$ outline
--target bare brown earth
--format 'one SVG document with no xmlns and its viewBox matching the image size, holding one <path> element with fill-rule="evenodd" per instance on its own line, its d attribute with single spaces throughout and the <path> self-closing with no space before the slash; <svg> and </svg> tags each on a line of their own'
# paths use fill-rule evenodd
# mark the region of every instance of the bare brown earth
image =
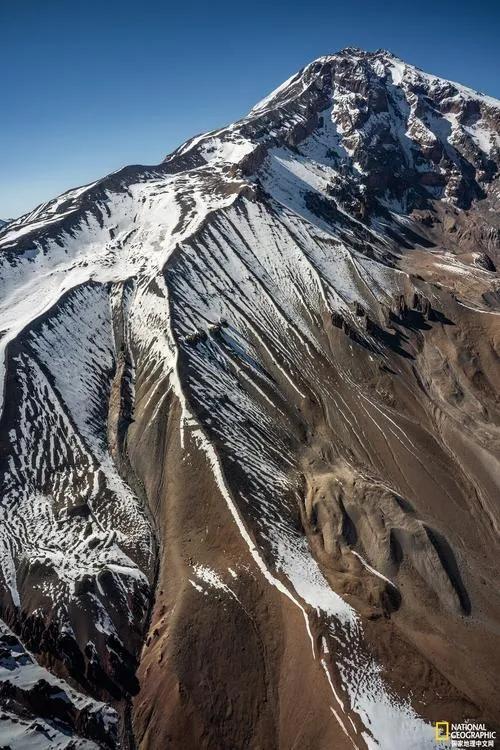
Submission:
<svg viewBox="0 0 500 750">
<path fill-rule="evenodd" d="M 134 703 L 134 730 L 139 748 L 159 747 L 216 748 L 253 747 L 317 748 L 325 741 L 343 749 L 351 745 L 338 731 L 338 726 L 329 709 L 328 687 L 318 662 L 313 660 L 302 616 L 295 606 L 266 583 L 250 555 L 207 468 L 207 461 L 193 440 L 180 449 L 179 408 L 174 402 L 165 417 L 166 433 L 159 442 L 165 449 L 163 464 L 167 480 L 162 488 L 162 513 L 159 521 L 162 538 L 162 561 L 158 576 L 156 599 L 138 673 L 142 688 Z M 239 575 L 232 588 L 238 600 L 228 598 L 226 592 L 202 598 L 184 574 L 195 561 L 218 571 L 230 562 Z"/>
<path fill-rule="evenodd" d="M 439 253 L 414 251 L 401 261 L 414 282 L 406 297 L 417 293 L 432 301 L 430 320 L 414 309 L 394 317 L 387 330 L 399 336 L 402 352 L 390 353 L 383 367 L 327 319 L 319 336 L 327 336 L 332 350 L 355 382 L 364 384 L 362 400 L 331 365 L 317 361 L 318 379 L 329 385 L 299 406 L 288 392 L 290 416 L 303 436 L 300 472 L 297 476 L 297 516 L 313 553 L 331 586 L 362 614 L 367 650 L 383 667 L 383 676 L 399 696 L 409 698 L 419 714 L 429 720 L 475 718 L 496 727 L 500 710 L 495 685 L 500 665 L 499 643 L 500 599 L 492 583 L 499 557 L 498 456 L 500 328 L 496 312 L 475 312 L 456 301 L 463 288 L 462 278 L 439 268 Z M 322 748 L 351 746 L 331 711 L 319 660 L 313 660 L 301 611 L 268 585 L 247 549 L 194 440 L 180 447 L 179 406 L 167 401 L 160 434 L 147 442 L 156 448 L 144 455 L 140 419 L 128 432 L 128 453 L 139 475 L 158 477 L 146 493 L 161 499 L 154 511 L 161 541 L 157 594 L 138 674 L 142 689 L 134 701 L 134 729 L 139 747 L 234 748 Z M 232 588 L 239 601 L 221 595 L 201 598 L 184 573 L 196 562 L 218 571 L 232 566 L 239 574 Z M 485 290 L 491 289 L 491 275 L 478 271 L 466 281 L 468 305 L 478 304 Z M 370 573 L 352 553 L 354 548 L 397 585 L 397 590 Z M 330 636 L 310 611 L 318 654 L 321 636 Z M 338 419 L 338 406 L 351 415 L 349 428 Z"/>
</svg>

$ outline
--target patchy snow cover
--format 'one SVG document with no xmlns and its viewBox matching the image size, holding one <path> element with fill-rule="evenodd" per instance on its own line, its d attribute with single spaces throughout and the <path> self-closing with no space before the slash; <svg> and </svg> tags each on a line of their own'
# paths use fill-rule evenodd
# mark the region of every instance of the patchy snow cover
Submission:
<svg viewBox="0 0 500 750">
<path fill-rule="evenodd" d="M 94 711 L 102 713 L 107 724 L 117 724 L 117 716 L 115 711 L 104 703 L 94 700 L 70 687 L 67 683 L 51 674 L 48 670 L 38 664 L 30 653 L 24 649 L 11 631 L 4 623 L 0 621 L 0 639 L 9 638 L 13 643 L 10 648 L 10 656 L 6 655 L 4 650 L 0 659 L 0 682 L 6 681 L 25 690 L 33 688 L 39 680 L 43 679 L 51 685 L 59 688 L 66 701 L 73 703 L 76 707 L 81 708 L 85 706 L 89 707 Z"/>
<path fill-rule="evenodd" d="M 237 163 L 255 148 L 255 144 L 249 140 L 241 138 L 229 140 L 221 138 L 214 137 L 205 139 L 199 149 L 203 157 L 207 163 L 218 163 L 222 162 Z"/>
<path fill-rule="evenodd" d="M 205 584 L 210 588 L 224 592 L 234 599 L 241 607 L 241 603 L 234 591 L 230 588 L 214 570 L 206 566 L 198 564 L 193 567 L 193 570 L 200 584 L 190 579 L 191 584 L 199 591 L 207 594 L 208 590 L 201 584 Z"/>
<path fill-rule="evenodd" d="M 47 698 L 65 702 L 80 711 L 85 710 L 94 723 L 100 723 L 104 732 L 110 732 L 109 739 L 113 738 L 117 730 L 118 717 L 115 710 L 106 704 L 92 699 L 70 687 L 68 683 L 55 677 L 46 669 L 40 666 L 4 623 L 0 621 L 0 639 L 1 645 L 0 668 L 0 683 L 7 683 L 27 694 L 44 682 L 56 690 Z M 67 729 L 62 727 L 58 728 L 53 722 L 47 722 L 39 718 L 22 720 L 16 715 L 3 711 L 0 720 L 0 742 L 7 747 L 30 748 L 50 747 L 59 748 L 84 748 L 89 750 L 99 747 L 96 743 L 68 733 Z"/>
<path fill-rule="evenodd" d="M 47 750 L 99 750 L 99 745 L 89 740 L 69 736 L 62 731 L 56 728 L 49 722 L 38 718 L 32 721 L 20 719 L 9 712 L 3 711 L 0 720 L 0 746 L 14 750 L 38 750 L 42 747 Z"/>
</svg>

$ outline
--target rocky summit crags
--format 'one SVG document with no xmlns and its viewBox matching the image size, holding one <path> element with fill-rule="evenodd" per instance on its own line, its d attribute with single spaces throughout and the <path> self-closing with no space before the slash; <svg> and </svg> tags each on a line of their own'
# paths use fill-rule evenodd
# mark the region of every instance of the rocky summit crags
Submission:
<svg viewBox="0 0 500 750">
<path fill-rule="evenodd" d="M 1 420 L 0 425 L 0 615 L 5 623 L 0 634 L 0 745 L 15 748 L 103 748 L 264 750 L 371 748 L 416 750 L 435 747 L 434 721 L 472 718 L 494 727 L 498 719 L 500 515 L 500 329 L 499 224 L 500 102 L 417 70 L 389 53 L 347 49 L 309 64 L 233 125 L 193 138 L 155 167 L 131 166 L 44 204 L 0 229 Z"/>
</svg>

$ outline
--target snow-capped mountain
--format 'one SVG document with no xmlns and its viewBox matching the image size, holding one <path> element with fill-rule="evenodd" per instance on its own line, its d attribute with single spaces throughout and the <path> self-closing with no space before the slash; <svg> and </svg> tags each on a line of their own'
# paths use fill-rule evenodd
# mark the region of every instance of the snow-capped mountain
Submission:
<svg viewBox="0 0 500 750">
<path fill-rule="evenodd" d="M 77 747 L 204 748 L 370 748 L 418 750 L 435 747 L 433 720 L 474 718 L 494 725 L 498 704 L 500 598 L 493 584 L 499 571 L 500 324 L 499 227 L 500 102 L 462 86 L 424 73 L 384 51 L 369 53 L 350 48 L 310 63 L 232 125 L 191 139 L 154 167 L 132 166 L 51 200 L 0 230 L 1 474 L 0 602 L 6 641 L 0 687 L 4 709 L 0 737 L 10 747 Z"/>
</svg>

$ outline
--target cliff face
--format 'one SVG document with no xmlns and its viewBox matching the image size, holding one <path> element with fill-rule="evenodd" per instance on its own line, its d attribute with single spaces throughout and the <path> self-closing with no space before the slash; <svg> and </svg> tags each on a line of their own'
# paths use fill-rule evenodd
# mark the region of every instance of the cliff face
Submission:
<svg viewBox="0 0 500 750">
<path fill-rule="evenodd" d="M 163 748 L 369 748 L 434 747 L 432 720 L 477 718 L 494 725 L 499 712 L 496 688 L 500 602 L 495 586 L 499 562 L 500 307 L 498 189 L 500 106 L 495 100 L 406 65 L 388 53 L 349 49 L 313 62 L 255 107 L 246 118 L 224 129 L 193 138 L 155 167 L 133 166 L 47 203 L 0 230 L 0 321 L 2 353 L 0 603 L 2 618 L 41 666 L 56 674 L 73 702 L 81 692 L 100 717 L 91 727 L 76 710 L 61 719 L 76 745 Z M 16 717 L 24 738 L 57 709 L 29 686 L 22 700 L 13 699 L 13 677 L 6 667 L 0 674 L 9 737 Z M 43 729 L 53 746 L 66 747 L 50 728 Z"/>
</svg>

